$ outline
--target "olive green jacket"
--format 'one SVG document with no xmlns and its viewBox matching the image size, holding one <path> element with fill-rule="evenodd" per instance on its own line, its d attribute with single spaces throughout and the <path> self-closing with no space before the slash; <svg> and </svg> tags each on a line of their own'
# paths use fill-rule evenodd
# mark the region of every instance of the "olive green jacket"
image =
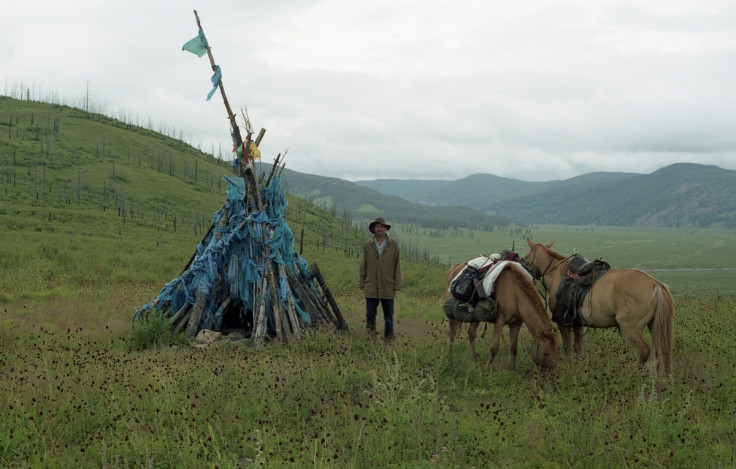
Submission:
<svg viewBox="0 0 736 469">
<path fill-rule="evenodd" d="M 379 259 L 374 237 L 371 237 L 365 244 L 359 272 L 359 287 L 364 290 L 365 298 L 394 299 L 397 291 L 403 288 L 403 280 L 399 247 L 397 241 L 390 237 L 386 238 L 388 243 Z"/>
</svg>

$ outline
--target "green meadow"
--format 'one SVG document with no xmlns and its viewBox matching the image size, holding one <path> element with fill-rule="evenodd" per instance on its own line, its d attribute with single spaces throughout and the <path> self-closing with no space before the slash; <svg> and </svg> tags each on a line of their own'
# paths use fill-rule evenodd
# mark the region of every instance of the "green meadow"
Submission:
<svg viewBox="0 0 736 469">
<path fill-rule="evenodd" d="M 576 250 L 590 260 L 600 257 L 609 262 L 613 268 L 640 268 L 668 284 L 673 293 L 692 294 L 708 291 L 723 294 L 731 294 L 735 291 L 736 279 L 736 231 L 721 229 L 683 228 L 633 228 L 625 227 L 557 226 L 548 225 L 512 229 L 508 232 L 477 231 L 460 228 L 456 230 L 436 230 L 397 226 L 395 235 L 409 251 L 418 253 L 443 264 L 461 262 L 478 256 L 513 248 L 523 255 L 528 251 L 527 236 L 535 242 L 554 243 L 552 248 L 563 255 L 571 255 Z"/>
<path fill-rule="evenodd" d="M 254 347 L 225 341 L 203 349 L 147 324 L 133 326 L 134 311 L 155 297 L 162 286 L 180 273 L 203 234 L 195 229 L 173 229 L 131 218 L 124 225 L 116 215 L 80 214 L 52 223 L 41 213 L 2 214 L 1 218 L 0 278 L 0 467 L 415 467 L 524 467 L 555 468 L 639 467 L 733 467 L 736 462 L 736 356 L 734 350 L 736 298 L 733 294 L 736 234 L 728 231 L 542 226 L 512 232 L 442 231 L 395 225 L 391 232 L 405 248 L 405 287 L 397 301 L 397 341 L 386 345 L 364 333 L 363 300 L 357 288 L 358 250 L 365 235 L 295 198 L 286 210 L 288 222 L 308 261 L 317 261 L 350 327 L 346 333 L 316 330 L 300 343 Z M 447 352 L 447 325 L 441 310 L 444 276 L 449 263 L 514 247 L 524 255 L 527 235 L 568 255 L 575 247 L 588 258 L 602 257 L 616 267 L 641 267 L 670 285 L 676 304 L 674 374 L 661 384 L 654 380 L 652 367 L 637 368 L 634 349 L 616 330 L 586 330 L 584 356 L 561 358 L 555 375 L 540 376 L 529 357 L 531 339 L 527 331 L 521 333 L 517 370 L 510 371 L 507 339 L 489 373 L 484 372 L 491 331 L 478 341 L 482 364 L 473 363 L 466 340 L 457 341 L 452 359 Z M 149 335 L 141 348 L 140 334 Z"/>
</svg>

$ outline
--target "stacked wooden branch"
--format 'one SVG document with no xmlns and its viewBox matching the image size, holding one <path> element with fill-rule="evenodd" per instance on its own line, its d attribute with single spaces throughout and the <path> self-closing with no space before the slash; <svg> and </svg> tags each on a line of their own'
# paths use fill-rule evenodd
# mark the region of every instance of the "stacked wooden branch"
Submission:
<svg viewBox="0 0 736 469">
<path fill-rule="evenodd" d="M 285 201 L 279 187 L 269 193 L 266 185 L 255 182 L 278 183 L 283 166 L 278 156 L 268 177 L 255 178 L 253 166 L 245 171 L 251 171 L 251 177 L 242 178 L 246 193 L 242 202 L 227 201 L 215 215 L 213 223 L 180 276 L 167 284 L 153 304 L 138 312 L 145 314 L 156 309 L 167 320 L 175 332 L 185 331 L 187 337 L 193 337 L 202 329 L 218 330 L 225 316 L 233 315 L 248 325 L 244 335 L 252 338 L 254 345 L 267 338 L 280 342 L 302 339 L 306 329 L 311 326 L 326 326 L 339 330 L 347 329 L 347 324 L 316 262 L 307 265 L 294 250 L 293 237 L 278 209 Z M 213 266 L 217 268 L 215 278 L 210 278 Z M 271 242 L 279 239 L 279 228 L 284 242 Z M 250 258 L 241 258 L 245 252 Z M 272 203 L 270 208 L 263 200 Z M 230 270 L 236 265 L 235 274 Z"/>
</svg>

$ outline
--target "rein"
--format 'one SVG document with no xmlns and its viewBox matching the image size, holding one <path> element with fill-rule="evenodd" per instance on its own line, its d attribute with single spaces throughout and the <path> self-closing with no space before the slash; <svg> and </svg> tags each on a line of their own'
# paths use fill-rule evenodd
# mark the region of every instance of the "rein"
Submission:
<svg viewBox="0 0 736 469">
<path fill-rule="evenodd" d="M 541 273 L 539 277 L 542 283 L 546 290 L 548 290 L 544 280 L 544 276 L 551 273 L 555 270 L 567 260 L 568 259 L 561 259 L 557 265 L 550 269 L 552 263 L 556 260 L 552 257 L 549 262 L 545 268 Z M 536 256 L 536 252 L 535 250 L 535 254 Z M 533 263 L 534 259 L 532 259 Z"/>
<path fill-rule="evenodd" d="M 545 268 L 538 277 L 542 284 L 545 290 L 542 295 L 545 304 L 545 308 L 548 308 L 548 298 L 547 293 L 550 291 L 545 282 L 544 277 L 546 274 L 551 273 L 558 268 L 561 264 L 568 259 L 561 259 L 558 264 L 550 269 L 555 260 L 555 258 L 550 255 L 550 260 Z M 530 264 L 534 265 L 536 257 L 538 247 L 535 247 L 533 255 Z"/>
</svg>

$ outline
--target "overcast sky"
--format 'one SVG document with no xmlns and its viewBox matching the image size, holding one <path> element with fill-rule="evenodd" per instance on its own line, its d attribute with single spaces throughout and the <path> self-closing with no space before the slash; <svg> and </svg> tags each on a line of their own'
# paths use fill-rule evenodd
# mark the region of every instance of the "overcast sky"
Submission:
<svg viewBox="0 0 736 469">
<path fill-rule="evenodd" d="M 563 179 L 598 171 L 649 173 L 678 161 L 711 164 L 736 171 L 736 2 L 711 0 L 581 1 L 409 0 L 349 0 L 229 1 L 149 0 L 2 1 L 0 27 L 0 95 L 17 95 L 20 89 L 29 89 L 33 97 L 81 107 L 87 94 L 94 109 L 158 130 L 163 128 L 205 151 L 230 158 L 232 143 L 220 92 L 206 102 L 212 74 L 208 59 L 182 50 L 182 45 L 197 34 L 195 8 L 221 73 L 227 97 L 240 122 L 246 107 L 255 131 L 267 129 L 261 148 L 266 163 L 288 148 L 287 169 L 351 180 L 385 178 L 414 179 L 457 179 L 479 172 L 532 181 Z"/>
</svg>

